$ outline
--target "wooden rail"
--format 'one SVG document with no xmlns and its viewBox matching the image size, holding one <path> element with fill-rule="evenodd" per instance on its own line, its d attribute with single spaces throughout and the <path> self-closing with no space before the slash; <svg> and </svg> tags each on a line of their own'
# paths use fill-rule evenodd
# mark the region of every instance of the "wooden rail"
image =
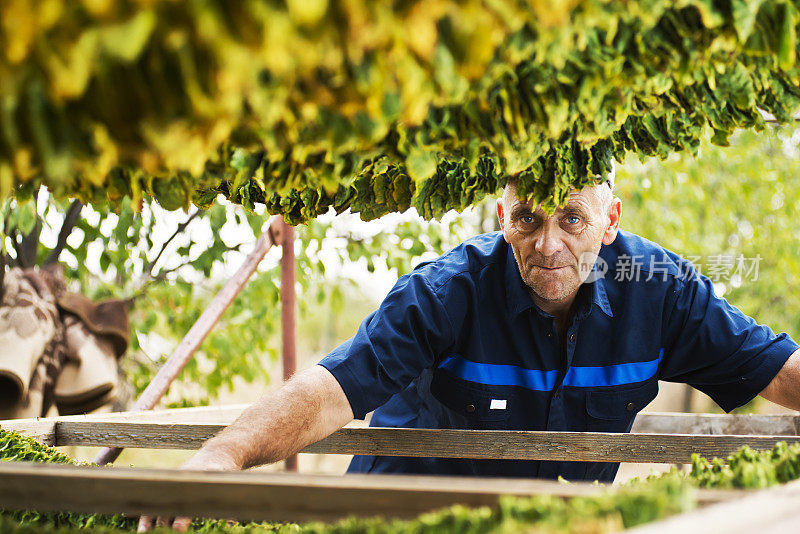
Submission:
<svg viewBox="0 0 800 534">
<path fill-rule="evenodd" d="M 800 436 L 800 415 L 737 415 L 715 414 L 653 413 L 645 413 L 637 416 L 631 433 L 660 434 L 683 434 L 781 436 Z M 56 426 L 62 423 L 83 422 L 104 423 L 109 422 L 170 423 L 213 423 L 224 425 L 231 423 L 248 405 L 242 404 L 217 407 L 206 407 L 134 412 L 126 412 L 0 421 L 0 427 L 17 431 L 52 446 L 56 445 Z"/>
<path fill-rule="evenodd" d="M 301 451 L 309 453 L 362 454 L 393 456 L 412 456 L 453 458 L 612 462 L 669 463 L 690 463 L 693 452 L 708 457 L 726 457 L 745 445 L 755 449 L 770 449 L 779 441 L 800 442 L 800 436 L 722 436 L 667 434 L 633 434 L 582 432 L 446 430 L 387 428 L 345 428 Z"/>
<path fill-rule="evenodd" d="M 59 446 L 56 441 L 56 426 L 65 422 L 141 422 L 145 423 L 156 422 L 191 423 L 198 422 L 207 423 L 230 424 L 248 405 L 242 404 L 217 407 L 204 407 L 140 411 L 121 412 L 67 416 L 61 416 L 49 418 L 35 418 L 0 421 L 0 427 L 9 430 L 13 430 L 51 446 Z"/>
<path fill-rule="evenodd" d="M 424 512 L 458 503 L 470 506 L 493 505 L 500 495 L 548 494 L 565 497 L 598 494 L 606 489 L 590 484 L 563 484 L 547 481 L 507 479 L 484 479 L 478 486 L 471 478 L 388 475 L 364 475 L 330 476 L 250 472 L 228 473 L 211 473 L 168 470 L 78 467 L 47 464 L 14 463 L 0 464 L 0 501 L 5 509 L 61 510 L 74 512 L 179 515 L 255 520 L 286 521 L 330 520 L 349 515 L 380 515 L 386 517 L 413 517 Z"/>
<path fill-rule="evenodd" d="M 582 432 L 455 430 L 447 429 L 360 428 L 345 428 L 301 451 L 305 453 L 332 454 L 360 454 L 393 456 L 564 461 L 689 463 L 693 452 L 708 457 L 725 457 L 744 445 L 757 449 L 770 448 L 779 441 L 800 442 L 800 436 L 692 435 L 686 434 L 633 434 Z M 56 421 L 53 431 L 46 434 L 49 441 L 56 446 L 74 445 L 127 447 L 159 449 L 196 449 L 226 425 L 203 423 L 178 423 L 70 420 Z M 21 425 L 16 430 L 34 437 L 42 435 L 37 430 Z"/>
<path fill-rule="evenodd" d="M 425 512 L 458 503 L 468 506 L 494 505 L 500 495 L 549 495 L 563 497 L 596 495 L 610 488 L 589 483 L 564 484 L 553 481 L 521 479 L 483 478 L 478 485 L 473 477 L 457 477 L 389 475 L 349 475 L 343 476 L 288 474 L 253 472 L 222 473 L 145 469 L 85 467 L 17 462 L 0 463 L 0 502 L 5 510 L 22 509 L 92 513 L 114 513 L 226 518 L 261 521 L 328 521 L 350 515 L 410 518 Z M 700 503 L 714 503 L 743 496 L 741 491 L 709 491 L 699 492 Z"/>
<path fill-rule="evenodd" d="M 800 416 L 796 415 L 704 414 L 684 413 L 644 413 L 637 416 L 632 429 L 632 433 L 664 433 L 687 434 L 736 435 L 784 435 L 793 436 L 800 435 Z"/>
</svg>

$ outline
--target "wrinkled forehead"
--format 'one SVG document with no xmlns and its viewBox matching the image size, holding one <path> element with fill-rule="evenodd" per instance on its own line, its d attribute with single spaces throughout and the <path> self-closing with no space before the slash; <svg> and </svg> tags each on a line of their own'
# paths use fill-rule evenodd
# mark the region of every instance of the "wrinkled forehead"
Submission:
<svg viewBox="0 0 800 534">
<path fill-rule="evenodd" d="M 602 201 L 600 188 L 605 186 L 601 185 L 599 186 L 590 186 L 580 190 L 573 188 L 571 190 L 566 204 L 557 209 L 563 209 L 574 206 L 583 206 L 587 208 L 600 208 Z M 522 201 L 517 198 L 515 184 L 509 183 L 504 190 L 503 200 L 506 205 L 506 209 L 511 209 L 515 207 L 526 207 L 532 211 L 543 211 L 539 205 L 534 209 L 532 197 Z"/>
</svg>

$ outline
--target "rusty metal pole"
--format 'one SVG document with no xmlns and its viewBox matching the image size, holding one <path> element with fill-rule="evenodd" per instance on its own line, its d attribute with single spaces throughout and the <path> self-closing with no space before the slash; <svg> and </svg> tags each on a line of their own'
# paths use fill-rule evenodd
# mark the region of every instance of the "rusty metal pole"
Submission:
<svg viewBox="0 0 800 534">
<path fill-rule="evenodd" d="M 295 235 L 294 228 L 281 221 L 281 243 L 282 247 L 281 270 L 281 305 L 283 381 L 289 380 L 296 370 L 296 293 L 295 289 L 296 279 L 296 261 L 294 247 L 294 241 Z M 290 471 L 297 471 L 298 467 L 296 454 L 285 459 L 285 470 Z"/>
<path fill-rule="evenodd" d="M 247 282 L 271 246 L 278 244 L 283 239 L 280 235 L 282 220 L 273 219 L 268 229 L 258 239 L 254 248 L 234 275 L 230 278 L 201 315 L 138 399 L 130 411 L 142 411 L 152 409 L 166 392 L 172 382 L 179 374 L 192 357 L 222 315 Z M 106 447 L 99 452 L 94 460 L 96 464 L 101 465 L 115 462 L 123 448 Z"/>
</svg>

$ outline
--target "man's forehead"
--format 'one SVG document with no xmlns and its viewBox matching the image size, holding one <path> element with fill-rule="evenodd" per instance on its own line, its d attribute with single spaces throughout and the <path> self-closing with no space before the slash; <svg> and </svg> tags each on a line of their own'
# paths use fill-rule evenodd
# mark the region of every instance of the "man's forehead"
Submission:
<svg viewBox="0 0 800 534">
<path fill-rule="evenodd" d="M 593 188 L 589 187 L 580 190 L 573 188 L 570 190 L 570 194 L 565 205 L 556 209 L 564 209 L 568 207 L 574 207 L 590 205 L 596 197 L 596 193 Z M 519 203 L 514 207 L 517 208 L 532 210 L 533 206 L 533 199 L 529 198 L 524 202 L 519 200 L 514 193 L 513 198 Z M 541 206 L 536 206 L 536 211 L 542 211 Z"/>
</svg>

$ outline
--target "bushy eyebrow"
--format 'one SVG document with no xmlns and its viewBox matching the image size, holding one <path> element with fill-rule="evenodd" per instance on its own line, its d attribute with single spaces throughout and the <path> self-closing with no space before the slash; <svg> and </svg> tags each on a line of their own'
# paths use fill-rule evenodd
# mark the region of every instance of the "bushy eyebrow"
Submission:
<svg viewBox="0 0 800 534">
<path fill-rule="evenodd" d="M 575 203 L 571 204 L 567 204 L 564 208 L 558 210 L 564 213 L 577 213 L 586 216 L 586 211 L 582 205 Z M 530 207 L 525 205 L 517 205 L 511 212 L 512 217 L 523 215 L 536 215 L 536 212 L 531 211 Z"/>
<path fill-rule="evenodd" d="M 531 211 L 529 206 L 522 204 L 524 205 L 518 205 L 512 210 L 511 215 L 512 218 L 521 216 L 526 215 L 533 215 L 533 212 Z"/>
<path fill-rule="evenodd" d="M 569 214 L 574 213 L 583 216 L 584 218 L 588 215 L 585 209 L 580 204 L 574 203 L 572 204 L 568 204 L 563 208 L 563 212 Z"/>
</svg>

